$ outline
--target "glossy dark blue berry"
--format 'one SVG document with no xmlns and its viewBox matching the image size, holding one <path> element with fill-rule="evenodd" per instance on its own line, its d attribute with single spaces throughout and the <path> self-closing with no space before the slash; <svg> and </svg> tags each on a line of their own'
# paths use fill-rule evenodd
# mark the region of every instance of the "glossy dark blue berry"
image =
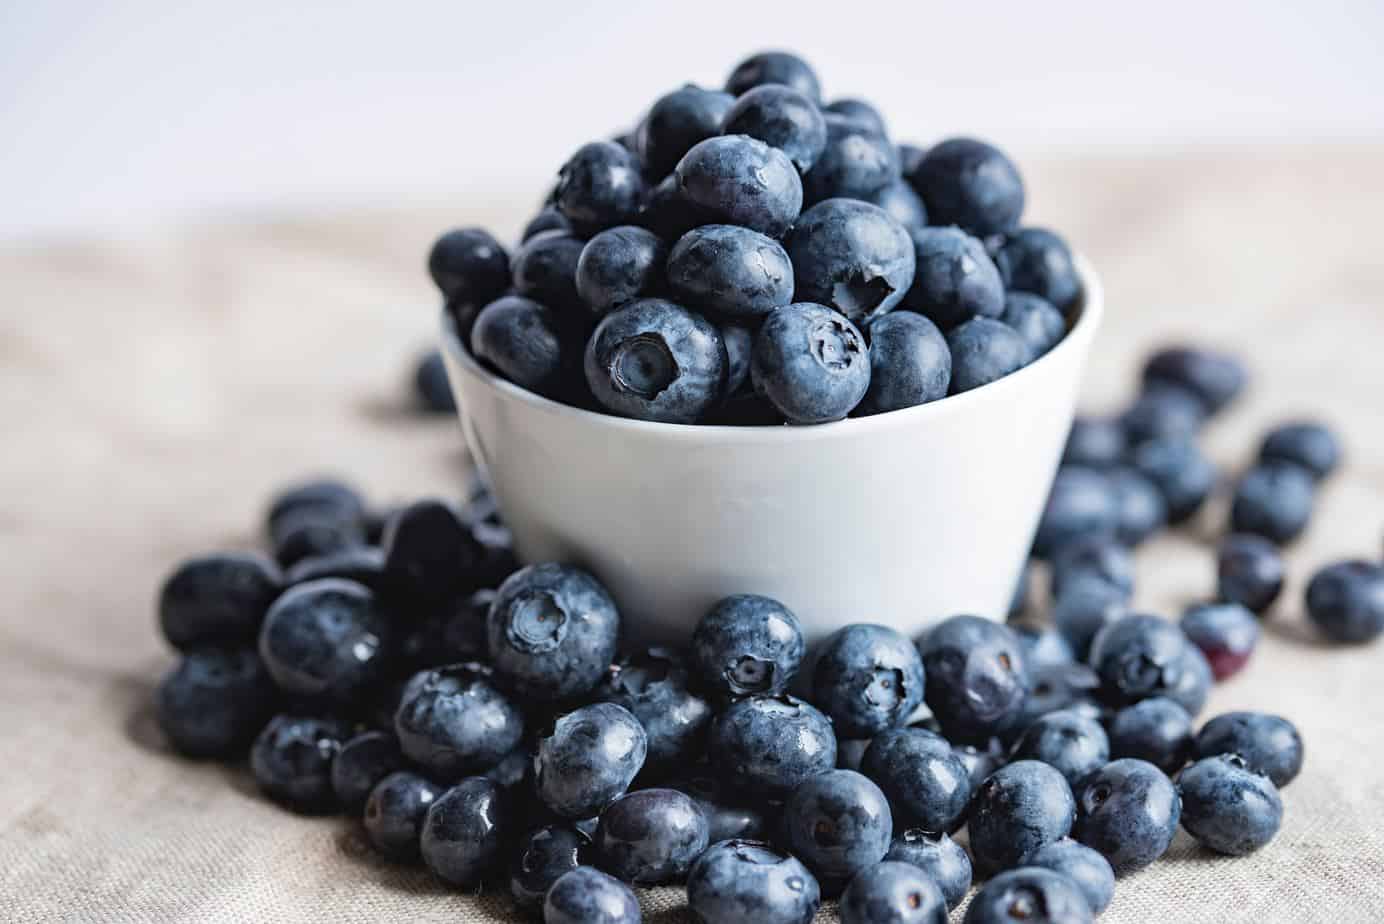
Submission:
<svg viewBox="0 0 1384 924">
<path fill-rule="evenodd" d="M 703 924 L 743 921 L 759 924 L 810 924 L 820 905 L 820 888 L 814 876 L 799 860 L 758 841 L 735 839 L 712 844 L 692 865 L 687 878 L 687 903 L 694 917 Z"/>
<path fill-rule="evenodd" d="M 363 586 L 341 579 L 328 578 L 295 586 L 284 593 L 269 610 L 261 630 L 258 650 L 263 663 L 279 688 L 287 694 L 343 705 L 357 701 L 385 676 L 391 651 L 389 623 L 374 594 Z"/>
<path fill-rule="evenodd" d="M 1070 248 L 1060 236 L 1046 228 L 1026 227 L 1004 234 L 998 246 L 994 250 L 994 259 L 1008 289 L 1041 296 L 1069 318 L 1081 296 L 1082 285 Z"/>
<path fill-rule="evenodd" d="M 409 504 L 393 514 L 386 525 L 383 540 L 386 576 L 393 588 L 424 604 L 451 602 L 466 588 L 468 576 L 480 563 L 484 551 L 454 505 L 436 498 L 425 498 Z"/>
<path fill-rule="evenodd" d="M 794 268 L 796 300 L 832 307 L 857 324 L 890 311 L 900 303 L 915 279 L 915 249 L 906 229 L 880 207 L 854 199 L 836 198 L 819 202 L 802 213 L 785 243 Z"/>
<path fill-rule="evenodd" d="M 1092 643 L 1099 632 L 1108 625 L 1118 621 L 1129 614 L 1128 602 L 1130 591 L 1098 574 L 1080 573 L 1066 579 L 1061 592 L 1053 606 L 1052 619 L 1055 626 L 1069 641 L 1077 658 L 1083 662 L 1088 658 Z"/>
<path fill-rule="evenodd" d="M 1179 624 L 1186 636 L 1205 656 L 1217 681 L 1224 680 L 1242 669 L 1253 653 L 1260 634 L 1258 622 L 1247 608 L 1237 603 L 1196 604 L 1185 612 Z"/>
<path fill-rule="evenodd" d="M 272 713 L 277 698 L 271 679 L 254 650 L 247 649 L 204 649 L 188 652 L 163 678 L 158 688 L 156 702 L 158 723 L 173 748 L 185 756 L 201 758 L 224 758 L 242 754 Z"/>
<path fill-rule="evenodd" d="M 726 114 L 721 131 L 728 135 L 748 135 L 784 152 L 800 173 L 806 173 L 822 154 L 827 142 L 827 128 L 821 112 L 812 100 L 799 91 L 781 84 L 766 84 L 741 94 Z"/>
<path fill-rule="evenodd" d="M 1027 865 L 1047 869 L 1067 877 L 1078 887 L 1085 898 L 1093 914 L 1099 915 L 1109 904 L 1113 897 L 1115 888 L 1115 874 L 1108 861 L 1098 852 L 1070 838 L 1065 838 L 1048 845 L 1038 851 L 1026 861 Z"/>
<path fill-rule="evenodd" d="M 496 592 L 489 589 L 482 589 L 463 597 L 459 597 L 429 612 L 413 624 L 398 646 L 400 656 L 419 669 L 463 662 L 482 661 L 487 657 L 486 622 L 490 605 Z"/>
<path fill-rule="evenodd" d="M 793 267 L 786 252 L 776 240 L 749 229 L 731 225 L 712 224 L 693 229 L 677 241 L 668 257 L 667 270 L 670 292 L 680 303 L 699 309 L 736 317 L 760 317 L 793 301 L 794 289 Z"/>
<path fill-rule="evenodd" d="M 1177 524 L 1186 521 L 1200 509 L 1216 484 L 1219 473 L 1191 438 L 1181 437 L 1148 440 L 1135 448 L 1130 458 L 1130 464 L 1157 488 L 1163 499 L 1169 524 Z"/>
<path fill-rule="evenodd" d="M 887 136 L 868 123 L 827 111 L 824 115 L 827 139 L 824 149 L 803 179 L 805 202 L 814 203 L 837 197 L 865 198 L 900 180 L 901 175 L 897 149 Z"/>
<path fill-rule="evenodd" d="M 360 813 L 371 792 L 378 783 L 393 772 L 406 769 L 408 764 L 393 733 L 379 730 L 370 730 L 354 736 L 342 745 L 331 765 L 331 782 L 333 790 L 342 808 L 349 813 Z"/>
<path fill-rule="evenodd" d="M 910 233 L 927 226 L 928 218 L 926 207 L 921 198 L 904 179 L 896 179 L 872 193 L 861 198 L 880 207 Z"/>
<path fill-rule="evenodd" d="M 823 113 L 831 113 L 851 120 L 864 125 L 876 132 L 883 135 L 888 135 L 887 125 L 882 115 L 876 107 L 866 101 L 855 98 L 843 98 L 834 101 L 822 107 Z"/>
<path fill-rule="evenodd" d="M 1103 695 L 1117 705 L 1124 705 L 1152 696 L 1169 694 L 1179 683 L 1183 666 L 1183 658 L 1189 644 L 1176 625 L 1157 616 L 1134 613 L 1108 625 L 1098 633 L 1092 643 L 1089 661 L 1101 678 Z"/>
<path fill-rule="evenodd" d="M 1222 540 L 1217 553 L 1217 589 L 1220 599 L 1241 604 L 1257 614 L 1263 614 L 1275 601 L 1281 592 L 1285 578 L 1285 567 L 1278 546 L 1263 537 L 1251 534 L 1233 534 Z"/>
<path fill-rule="evenodd" d="M 576 268 L 575 287 L 583 302 L 598 318 L 635 299 L 657 294 L 663 286 L 667 246 L 653 231 L 631 225 L 621 225 L 604 230 L 592 237 L 583 248 Z"/>
<path fill-rule="evenodd" d="M 684 770 L 702 755 L 713 710 L 709 703 L 691 690 L 689 673 L 680 656 L 671 650 L 654 648 L 632 658 L 624 660 L 614 667 L 596 694 L 599 699 L 621 705 L 639 720 L 648 738 L 645 771 L 657 774 L 675 770 Z"/>
<path fill-rule="evenodd" d="M 1053 766 L 1074 786 L 1088 773 L 1104 765 L 1110 758 L 1110 743 L 1105 730 L 1099 722 L 1087 716 L 1068 710 L 1056 710 L 1040 717 L 1026 728 L 1016 743 L 1011 754 L 1011 758 L 1038 760 Z"/>
<path fill-rule="evenodd" d="M 619 144 L 607 141 L 590 142 L 580 147 L 561 168 L 555 194 L 557 208 L 576 228 L 594 231 L 630 222 L 637 216 L 646 192 L 638 158 Z"/>
<path fill-rule="evenodd" d="M 1231 509 L 1231 529 L 1235 532 L 1257 534 L 1280 545 L 1291 543 L 1306 529 L 1315 501 L 1315 483 L 1308 471 L 1294 463 L 1278 461 L 1261 462 L 1245 473 L 1236 488 Z"/>
<path fill-rule="evenodd" d="M 1206 414 L 1204 407 L 1196 396 L 1182 388 L 1155 381 L 1147 385 L 1131 406 L 1119 418 L 1132 446 L 1154 439 L 1189 439 L 1196 436 L 1205 422 Z"/>
<path fill-rule="evenodd" d="M 996 738 L 978 745 L 960 743 L 952 744 L 953 752 L 967 769 L 972 791 L 976 789 L 980 783 L 1003 764 L 1005 759 L 1001 743 Z"/>
<path fill-rule="evenodd" d="M 910 828 L 895 836 L 884 860 L 910 864 L 920 869 L 938 885 L 948 909 L 954 909 L 969 890 L 972 879 L 972 868 L 970 859 L 964 848 L 954 841 L 945 833 L 933 833 L 920 828 Z"/>
<path fill-rule="evenodd" d="M 641 124 L 637 134 L 637 144 L 647 175 L 656 178 L 667 176 L 692 146 L 721 132 L 722 123 L 736 100 L 730 93 L 704 89 L 690 84 L 665 95 L 655 102 Z"/>
<path fill-rule="evenodd" d="M 1082 890 L 1070 877 L 1044 867 L 1024 866 L 998 875 L 986 882 L 973 898 L 962 924 L 1007 924 L 1017 920 L 1039 924 L 1091 924 L 1095 917 Z"/>
<path fill-rule="evenodd" d="M 1004 310 L 999 320 L 1016 330 L 1028 346 L 1030 362 L 1045 354 L 1066 336 L 1066 323 L 1061 313 L 1049 302 L 1039 296 L 1021 292 L 1011 292 L 1005 297 Z"/>
<path fill-rule="evenodd" d="M 581 304 L 576 285 L 576 272 L 580 257 L 585 245 L 584 239 L 571 233 L 551 231 L 538 234 L 526 240 L 515 254 L 512 264 L 513 285 L 518 294 L 534 300 L 563 316 Z"/>
<path fill-rule="evenodd" d="M 1028 347 L 1018 332 L 1000 321 L 977 317 L 954 328 L 946 336 L 952 356 L 951 393 L 958 394 L 991 383 L 1023 367 L 1028 361 Z"/>
<path fill-rule="evenodd" d="M 711 767 L 734 791 L 780 798 L 804 779 L 834 768 L 836 763 L 836 739 L 830 720 L 814 706 L 786 694 L 774 696 L 755 695 L 736 701 L 715 717 L 708 736 L 707 751 Z"/>
<path fill-rule="evenodd" d="M 918 646 L 926 673 L 926 701 L 949 739 L 975 742 L 987 740 L 1021 708 L 1026 694 L 1026 669 L 1019 640 L 1007 626 L 977 616 L 958 615 L 936 624 L 920 640 Z"/>
<path fill-rule="evenodd" d="M 514 850 L 510 870 L 510 893 L 516 905 L 528 912 L 540 911 L 547 891 L 558 878 L 580 866 L 590 858 L 590 841 L 585 835 L 567 824 L 549 824 L 530 831 L 521 837 Z"/>
<path fill-rule="evenodd" d="M 402 751 L 434 778 L 446 781 L 493 766 L 518 744 L 524 729 L 523 716 L 517 707 L 492 685 L 488 671 L 477 664 L 456 664 L 418 673 L 405 685 L 395 715 L 394 726 Z"/>
<path fill-rule="evenodd" d="M 1079 841 L 1101 853 L 1109 862 L 1118 876 L 1144 868 L 1165 853 L 1175 834 L 1181 810 L 1177 790 L 1166 774 L 1153 764 L 1132 757 L 1113 761 L 1086 777 L 1076 789 L 1077 818 L 1073 834 Z"/>
<path fill-rule="evenodd" d="M 861 772 L 875 782 L 889 799 L 899 825 L 916 826 L 932 832 L 948 832 L 958 827 L 971 793 L 970 776 L 967 768 L 955 755 L 949 742 L 937 734 L 918 728 L 903 728 L 883 731 L 874 737 L 861 762 Z"/>
<path fill-rule="evenodd" d="M 1324 479 L 1335 471 L 1339 465 L 1343 454 L 1340 442 L 1335 433 L 1321 423 L 1304 421 L 1282 424 L 1271 430 L 1265 437 L 1260 447 L 1259 458 L 1260 462 L 1285 462 L 1298 465 L 1318 480 Z"/>
<path fill-rule="evenodd" d="M 1133 555 L 1129 547 L 1111 536 L 1099 535 L 1079 536 L 1058 548 L 1052 556 L 1051 567 L 1053 596 L 1059 599 L 1068 591 L 1085 581 L 1092 580 L 1102 582 L 1121 592 L 1126 598 L 1134 592 L 1135 570 Z"/>
<path fill-rule="evenodd" d="M 579 344 L 573 342 L 555 314 L 539 302 L 520 296 L 505 296 L 482 308 L 471 331 L 469 345 L 474 357 L 513 383 L 544 397 L 558 397 L 566 387 L 578 356 Z"/>
<path fill-rule="evenodd" d="M 390 590 L 390 583 L 385 570 L 385 557 L 382 549 L 374 545 L 356 545 L 330 554 L 304 559 L 296 563 L 285 572 L 285 582 L 289 587 L 325 578 L 342 578 L 362 585 L 378 593 Z"/>
<path fill-rule="evenodd" d="M 335 478 L 318 478 L 292 484 L 280 490 L 273 498 L 266 516 L 268 531 L 272 538 L 280 523 L 287 518 L 308 514 L 326 520 L 362 521 L 366 514 L 366 501 L 353 486 Z"/>
<path fill-rule="evenodd" d="M 543 901 L 542 907 L 544 924 L 640 924 L 642 919 L 638 900 L 628 886 L 617 879 L 590 866 L 581 866 L 566 873 L 553 883 Z"/>
<path fill-rule="evenodd" d="M 431 350 L 422 356 L 415 367 L 414 376 L 414 391 L 418 408 L 427 413 L 446 414 L 456 411 L 456 406 L 448 379 L 445 364 L 440 353 L 436 350 Z"/>
<path fill-rule="evenodd" d="M 196 557 L 183 562 L 168 578 L 161 588 L 158 606 L 160 627 L 166 640 L 176 648 L 185 651 L 204 646 L 240 646 L 254 644 L 266 612 L 285 586 L 283 574 L 274 562 L 261 554 L 229 552 Z"/>
<path fill-rule="evenodd" d="M 271 536 L 274 557 L 282 567 L 289 568 L 307 559 L 346 552 L 364 542 L 364 524 L 362 519 L 339 516 L 324 509 L 307 508 L 293 511 L 274 521 Z"/>
<path fill-rule="evenodd" d="M 842 924 L 946 924 L 948 907 L 939 886 L 927 873 L 915 866 L 898 861 L 885 861 L 863 870 L 854 876 L 841 896 L 838 909 Z"/>
<path fill-rule="evenodd" d="M 678 163 L 675 171 L 683 198 L 705 210 L 715 221 L 747 227 L 776 238 L 782 236 L 798 217 L 803 205 L 803 184 L 795 166 L 783 152 L 749 136 L 732 135 L 709 138 L 692 147 Z"/>
<path fill-rule="evenodd" d="M 1284 787 L 1299 774 L 1303 761 L 1303 743 L 1297 728 L 1285 718 L 1268 713 L 1239 711 L 1219 715 L 1208 721 L 1196 735 L 1194 747 L 1196 757 L 1203 758 L 1232 753 L 1242 758 L 1250 771 L 1267 776 L 1277 787 Z"/>
<path fill-rule="evenodd" d="M 1113 496 L 1117 511 L 1116 538 L 1130 546 L 1138 545 L 1152 536 L 1166 525 L 1168 514 L 1163 495 L 1154 483 L 1137 470 L 1126 466 L 1119 466 L 1108 471 L 1108 484 Z"/>
<path fill-rule="evenodd" d="M 629 711 L 613 703 L 595 703 L 563 715 L 540 737 L 534 763 L 536 792 L 548 809 L 566 819 L 584 819 L 597 815 L 626 790 L 645 762 L 648 740 L 642 725 Z"/>
<path fill-rule="evenodd" d="M 1116 758 L 1136 758 L 1151 763 L 1168 775 L 1175 774 L 1185 763 L 1192 749 L 1192 718 L 1185 708 L 1172 699 L 1165 697 L 1152 697 L 1122 708 L 1115 713 L 1108 727 L 1111 757 Z"/>
<path fill-rule="evenodd" d="M 364 807 L 363 822 L 366 833 L 372 845 L 385 856 L 397 860 L 415 859 L 419 853 L 419 838 L 425 817 L 432 804 L 442 793 L 442 787 L 417 774 L 404 769 L 387 775 L 371 791 Z"/>
<path fill-rule="evenodd" d="M 941 225 L 956 225 L 977 236 L 986 236 L 1012 230 L 1018 225 L 1025 203 L 1024 185 L 1016 166 L 1003 152 L 984 142 L 968 138 L 952 138 L 938 143 L 930 149 L 909 179 L 925 200 L 932 222 Z"/>
<path fill-rule="evenodd" d="M 1078 416 L 1073 422 L 1064 450 L 1062 461 L 1064 465 L 1076 465 L 1097 468 L 1107 468 L 1122 461 L 1128 448 L 1125 431 L 1119 420 L 1114 418 Z"/>
<path fill-rule="evenodd" d="M 819 81 L 813 69 L 801 58 L 789 52 L 777 51 L 767 51 L 752 55 L 736 66 L 727 81 L 726 90 L 738 96 L 756 87 L 767 85 L 785 85 L 798 91 L 815 103 L 820 102 L 821 96 Z"/>
<path fill-rule="evenodd" d="M 419 847 L 424 864 L 439 878 L 459 888 L 473 888 L 500 864 L 513 832 L 512 809 L 502 788 L 486 777 L 467 777 L 437 797 L 426 812 L 419 837 Z"/>
<path fill-rule="evenodd" d="M 812 683 L 813 700 L 835 723 L 837 733 L 852 737 L 867 737 L 904 724 L 915 709 L 922 703 L 927 682 L 923 662 L 913 644 L 897 631 L 881 625 L 853 624 L 842 628 L 825 641 L 815 663 Z"/>
<path fill-rule="evenodd" d="M 295 811 L 310 814 L 326 812 L 336 808 L 336 803 L 330 775 L 331 765 L 342 744 L 352 735 L 350 725 L 338 719 L 279 715 L 269 721 L 256 739 L 251 750 L 250 764 L 253 775 L 261 790 L 276 801 Z"/>
<path fill-rule="evenodd" d="M 765 813 L 770 807 L 760 799 L 758 805 L 745 804 L 745 800 L 736 798 L 737 794 L 724 779 L 711 776 L 712 768 L 702 766 L 700 775 L 689 776 L 667 783 L 668 787 L 684 792 L 694 800 L 707 818 L 709 844 L 731 839 L 754 839 L 766 836 L 768 829 Z"/>
<path fill-rule="evenodd" d="M 1362 643 L 1371 641 L 1384 633 L 1384 566 L 1368 561 L 1354 560 L 1331 564 L 1316 572 L 1309 583 L 1306 593 L 1307 614 L 1310 620 L 1322 634 L 1332 641 L 1346 643 Z"/>
<path fill-rule="evenodd" d="M 1012 630 L 1020 643 L 1025 665 L 1030 673 L 1056 667 L 1068 666 L 1074 663 L 1076 659 L 1072 646 L 1065 636 L 1053 626 L 1042 626 L 1010 623 Z"/>
<path fill-rule="evenodd" d="M 754 397 L 750 383 L 750 369 L 753 346 L 754 331 L 750 327 L 737 323 L 724 322 L 718 325 L 721 335 L 726 347 L 728 364 L 726 389 L 727 403 L 735 398 Z"/>
<path fill-rule="evenodd" d="M 842 315 L 820 304 L 796 303 L 776 310 L 765 319 L 755 339 L 750 372 L 756 391 L 766 397 L 785 418 L 796 424 L 816 424 L 842 419 L 859 404 L 868 388 L 870 377 L 870 359 L 865 339 L 854 325 Z"/>
<path fill-rule="evenodd" d="M 804 638 L 798 618 L 782 603 L 767 597 L 750 594 L 737 594 L 718 601 L 697 624 L 691 639 L 690 656 L 700 682 L 714 695 L 725 699 L 752 694 L 776 695 L 785 691 L 801 665 L 805 650 Z"/>
<path fill-rule="evenodd" d="M 682 879 L 695 859 L 708 847 L 708 822 L 698 805 L 687 795 L 674 789 L 654 788 L 630 792 L 618 798 L 602 812 L 594 840 L 594 851 L 599 866 L 624 881 L 644 885 L 668 883 Z"/>
<path fill-rule="evenodd" d="M 571 223 L 553 205 L 546 205 L 526 224 L 521 237 L 521 243 L 525 243 L 537 235 L 547 231 L 572 232 Z"/>
<path fill-rule="evenodd" d="M 638 225 L 655 233 L 666 243 L 670 245 L 695 227 L 712 222 L 713 218 L 683 196 L 676 174 L 670 174 L 652 189 L 637 221 Z"/>
<path fill-rule="evenodd" d="M 620 619 L 613 600 L 598 580 L 582 569 L 555 562 L 527 566 L 511 575 L 499 588 L 487 621 L 488 650 L 497 674 L 509 687 L 526 697 L 548 701 L 562 700 L 588 693 L 599 683 L 613 659 L 618 640 Z"/>
<path fill-rule="evenodd" d="M 503 246 L 490 234 L 481 228 L 468 227 L 450 230 L 439 237 L 432 246 L 428 258 L 428 270 L 434 282 L 445 297 L 450 310 L 458 317 L 472 317 L 479 308 L 503 294 L 510 284 L 509 257 Z"/>
<path fill-rule="evenodd" d="M 1273 839 L 1282 824 L 1283 806 L 1278 790 L 1269 779 L 1248 769 L 1243 759 L 1235 755 L 1220 755 L 1201 759 L 1184 769 L 1177 780 L 1182 806 L 1181 823 L 1188 832 L 1206 847 L 1223 854 L 1242 856 L 1256 851 Z"/>
<path fill-rule="evenodd" d="M 849 770 L 833 770 L 808 778 L 794 789 L 785 803 L 782 826 L 787 848 L 820 878 L 844 880 L 883 859 L 890 846 L 893 823 L 889 804 L 881 790 L 865 776 Z"/>
<path fill-rule="evenodd" d="M 1191 346 L 1174 346 L 1159 350 L 1149 357 L 1143 369 L 1143 382 L 1168 384 L 1186 390 L 1200 401 L 1208 414 L 1215 414 L 1235 400 L 1243 391 L 1248 381 L 1248 373 L 1241 361 L 1231 354 Z"/>
<path fill-rule="evenodd" d="M 664 299 L 648 298 L 632 302 L 605 316 L 587 344 L 584 362 L 586 381 L 597 401 L 606 409 L 621 416 L 672 423 L 695 423 L 724 398 L 728 377 L 728 354 L 718 328 L 703 316 Z"/>
<path fill-rule="evenodd" d="M 1071 788 L 1060 772 L 1048 764 L 1032 760 L 1020 760 L 1006 765 L 997 770 L 978 787 L 972 799 L 967 818 L 971 849 L 977 869 L 988 875 L 1015 867 L 1039 849 L 1068 835 L 1071 830 L 1076 810 Z"/>
<path fill-rule="evenodd" d="M 1166 690 L 1165 695 L 1179 703 L 1194 717 L 1201 713 L 1215 680 L 1209 663 L 1199 648 L 1189 642 L 1185 645 L 1179 666 L 1171 672 L 1177 676 L 1170 689 Z"/>
<path fill-rule="evenodd" d="M 911 231 L 916 267 L 912 283 L 904 298 L 904 306 L 930 318 L 945 330 L 977 317 L 998 318 L 1004 313 L 1005 293 L 999 273 L 980 240 L 955 227 L 929 227 Z"/>
<path fill-rule="evenodd" d="M 944 336 L 932 321 L 916 313 L 899 311 L 876 318 L 869 326 L 871 371 L 870 385 L 865 397 L 857 409 L 858 414 L 876 414 L 934 401 L 947 396 L 951 379 L 952 365 L 950 349 Z"/>
</svg>

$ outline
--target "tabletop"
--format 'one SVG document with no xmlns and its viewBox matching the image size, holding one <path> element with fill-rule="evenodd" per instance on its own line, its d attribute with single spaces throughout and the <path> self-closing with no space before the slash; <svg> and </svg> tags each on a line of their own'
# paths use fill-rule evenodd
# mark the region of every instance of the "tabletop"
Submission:
<svg viewBox="0 0 1384 924">
<path fill-rule="evenodd" d="M 378 861 L 346 820 L 296 818 L 259 798 L 244 771 L 182 761 L 168 753 L 151 718 L 151 691 L 172 659 L 155 632 L 153 604 L 159 583 L 176 560 L 196 552 L 253 545 L 266 496 L 285 481 L 321 471 L 347 475 L 380 502 L 458 491 L 467 460 L 456 422 L 409 412 L 411 359 L 435 336 L 438 306 L 421 264 L 432 236 L 451 224 L 488 224 L 512 236 L 532 198 L 493 194 L 487 203 L 440 201 L 430 209 L 211 220 L 125 238 L 16 242 L 0 247 L 0 412 L 6 435 L 0 465 L 0 687 L 6 772 L 0 790 L 0 919 L 13 922 L 512 921 L 505 896 L 458 894 L 416 869 Z M 1275 841 L 1250 859 L 1215 858 L 1181 833 L 1164 860 L 1122 881 L 1103 922 L 1384 921 L 1384 644 L 1343 649 L 1317 641 L 1302 619 L 1302 582 L 1318 566 L 1341 557 L 1378 557 L 1384 525 L 1384 267 L 1377 228 L 1384 207 L 1383 148 L 1303 148 L 1050 159 L 1029 164 L 1030 221 L 1061 229 L 1105 279 L 1109 313 L 1090 362 L 1085 406 L 1107 410 L 1130 398 L 1140 358 L 1156 344 L 1182 339 L 1236 350 L 1254 373 L 1248 396 L 1209 428 L 1203 444 L 1229 476 L 1249 461 L 1263 429 L 1288 415 L 1316 414 L 1339 429 L 1349 453 L 1343 472 L 1324 487 L 1310 531 L 1287 555 L 1292 579 L 1246 672 L 1215 689 L 1203 718 L 1234 708 L 1276 711 L 1299 723 L 1308 754 L 1302 775 L 1284 790 L 1285 824 Z M 1213 589 L 1212 543 L 1225 524 L 1224 500 L 1213 503 L 1191 527 L 1163 535 L 1139 551 L 1138 607 L 1172 615 Z M 689 920 L 673 888 L 643 893 L 647 921 Z"/>
</svg>

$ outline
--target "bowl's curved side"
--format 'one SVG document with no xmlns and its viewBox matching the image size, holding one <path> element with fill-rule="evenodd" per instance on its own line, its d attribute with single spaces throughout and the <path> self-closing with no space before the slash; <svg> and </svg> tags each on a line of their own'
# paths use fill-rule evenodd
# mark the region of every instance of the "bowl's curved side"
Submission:
<svg viewBox="0 0 1384 924">
<path fill-rule="evenodd" d="M 962 611 L 1002 617 L 1029 547 L 1073 416 L 1081 374 L 1103 307 L 1099 282 L 1083 261 L 1086 302 L 1069 336 L 1044 358 L 994 384 L 918 408 L 812 428 L 678 427 L 605 417 L 539 399 L 481 369 L 449 333 L 444 350 L 468 445 L 489 475 L 522 561 L 563 560 L 585 565 L 607 583 L 622 609 L 629 634 L 651 640 L 682 640 L 713 601 L 731 593 L 752 592 L 778 597 L 799 614 L 809 635 L 816 638 L 850 621 L 877 621 L 912 635 L 937 619 Z"/>
</svg>

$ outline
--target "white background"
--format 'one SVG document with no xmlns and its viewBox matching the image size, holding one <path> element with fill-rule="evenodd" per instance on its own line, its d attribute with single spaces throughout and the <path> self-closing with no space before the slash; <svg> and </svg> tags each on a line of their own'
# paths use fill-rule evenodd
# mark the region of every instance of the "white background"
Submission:
<svg viewBox="0 0 1384 924">
<path fill-rule="evenodd" d="M 718 85 L 739 57 L 762 47 L 792 47 L 815 61 L 828 96 L 865 93 L 884 107 L 897 138 L 923 140 L 963 132 L 981 135 L 1022 153 L 1117 148 L 1150 152 L 1203 145 L 1360 141 L 1384 139 L 1384 3 L 1379 0 L 1233 2 L 1026 2 L 877 4 L 698 0 L 522 4 L 428 0 L 372 4 L 310 0 L 109 0 L 0 0 L 0 236 L 96 229 L 131 229 L 220 210 L 251 211 L 500 201 L 539 196 L 546 179 L 578 144 L 630 124 L 653 98 L 687 80 Z"/>
</svg>

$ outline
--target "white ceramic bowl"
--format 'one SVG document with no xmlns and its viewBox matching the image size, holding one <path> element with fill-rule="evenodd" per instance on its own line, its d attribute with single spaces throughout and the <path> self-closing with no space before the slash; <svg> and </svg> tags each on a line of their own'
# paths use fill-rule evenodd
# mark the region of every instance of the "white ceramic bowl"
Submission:
<svg viewBox="0 0 1384 924">
<path fill-rule="evenodd" d="M 648 423 L 576 409 L 532 394 L 481 368 L 445 323 L 444 354 L 470 451 L 488 475 L 523 562 L 558 560 L 583 565 L 606 583 L 620 607 L 627 638 L 683 642 L 711 603 L 731 593 L 753 592 L 780 599 L 798 614 L 811 640 L 850 622 L 884 623 L 912 636 L 932 622 L 963 611 L 1002 619 L 1037 525 L 1070 426 L 1085 361 L 1103 311 L 1103 291 L 1089 264 L 1078 259 L 1086 297 L 1068 337 L 1038 361 L 994 383 L 927 405 L 819 426 L 735 427 Z"/>
</svg>

